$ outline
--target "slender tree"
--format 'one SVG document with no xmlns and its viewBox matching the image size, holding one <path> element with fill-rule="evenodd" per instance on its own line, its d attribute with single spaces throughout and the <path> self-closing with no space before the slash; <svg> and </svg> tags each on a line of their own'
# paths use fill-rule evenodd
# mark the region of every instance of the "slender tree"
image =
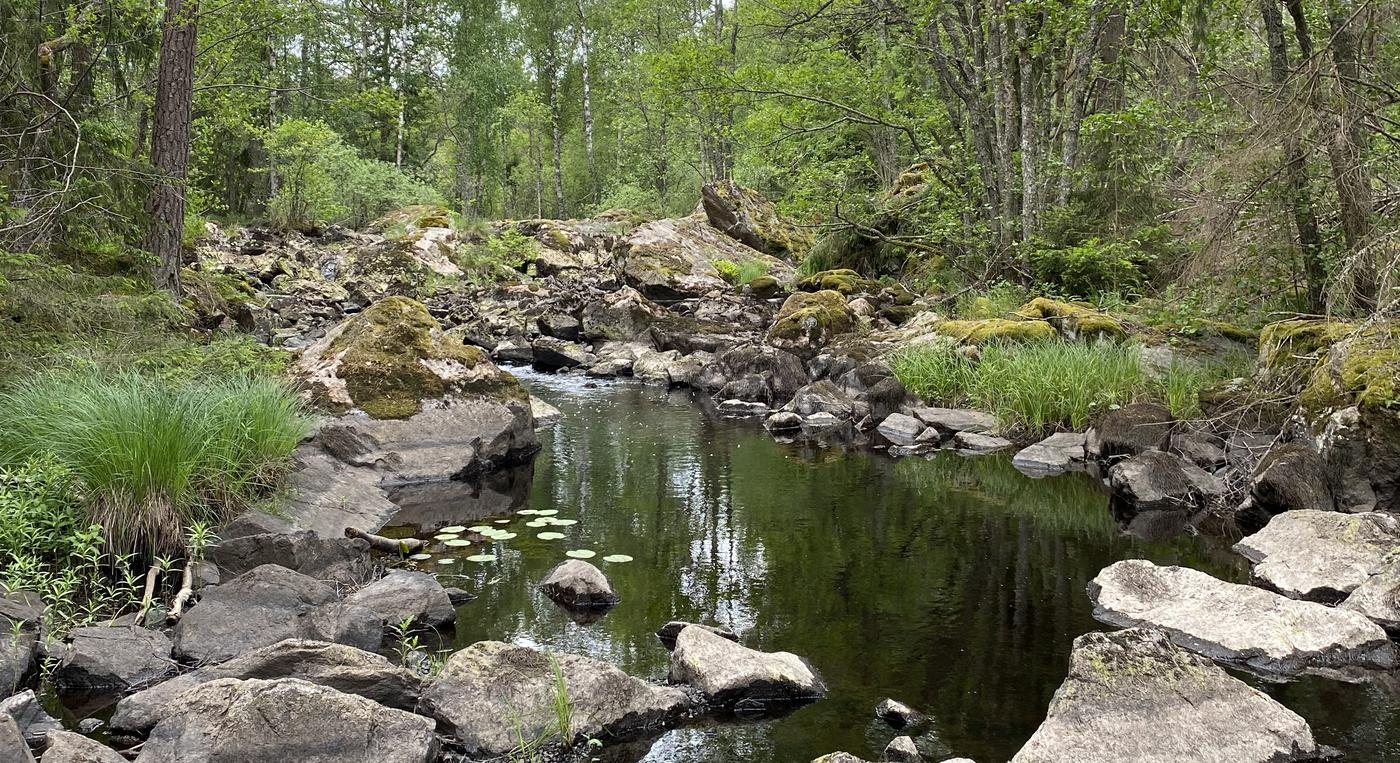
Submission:
<svg viewBox="0 0 1400 763">
<path fill-rule="evenodd" d="M 166 0 L 158 67 L 151 161 L 158 175 L 146 202 L 150 225 L 145 241 L 145 249 L 156 259 L 155 284 L 178 295 L 180 289 L 180 270 L 182 262 L 182 238 L 186 208 L 186 180 L 190 156 L 193 89 L 197 33 L 196 20 L 198 9 L 197 0 Z"/>
</svg>

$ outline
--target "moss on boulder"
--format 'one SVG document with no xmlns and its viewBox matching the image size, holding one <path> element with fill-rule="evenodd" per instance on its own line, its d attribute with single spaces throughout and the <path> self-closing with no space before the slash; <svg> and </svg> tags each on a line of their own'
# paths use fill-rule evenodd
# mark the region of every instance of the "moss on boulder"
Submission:
<svg viewBox="0 0 1400 763">
<path fill-rule="evenodd" d="M 1042 320 L 992 318 L 988 319 L 967 321 L 957 320 L 942 320 L 934 326 L 935 333 L 951 337 L 961 343 L 971 345 L 982 345 L 991 342 L 1033 342 L 1053 340 L 1058 337 L 1058 332 L 1049 322 Z"/>
<path fill-rule="evenodd" d="M 442 205 L 424 204 L 422 205 L 413 205 L 389 212 L 373 222 L 366 228 L 369 232 L 382 233 L 400 226 L 410 229 L 443 228 L 452 228 L 451 211 Z"/>
<path fill-rule="evenodd" d="M 1309 381 L 1299 400 L 1302 410 L 1309 414 L 1355 405 L 1364 409 L 1400 408 L 1400 390 L 1396 390 L 1400 379 L 1400 322 L 1383 322 L 1365 326 L 1330 346 L 1325 357 L 1313 368 Z"/>
<path fill-rule="evenodd" d="M 1267 376 L 1278 377 L 1309 368 L 1335 343 L 1355 330 L 1355 324 L 1319 319 L 1302 319 L 1277 322 L 1266 326 L 1260 331 L 1258 354 L 1260 368 Z"/>
<path fill-rule="evenodd" d="M 1090 340 L 1102 338 L 1121 339 L 1127 337 L 1127 332 L 1120 321 L 1111 315 L 1097 311 L 1091 305 L 1059 301 L 1038 297 L 1019 308 L 1016 315 L 1027 319 L 1047 321 L 1069 340 Z"/>
<path fill-rule="evenodd" d="M 835 291 L 847 296 L 863 292 L 875 292 L 880 288 L 879 283 L 863 277 L 853 269 L 841 268 L 819 272 L 801 279 L 797 282 L 796 287 L 800 290 L 810 292 L 829 290 Z"/>
<path fill-rule="evenodd" d="M 769 344 L 805 358 L 813 356 L 837 336 L 854 330 L 856 326 L 856 316 L 847 304 L 844 296 L 833 289 L 814 292 L 798 292 L 788 297 L 780 309 L 779 313 L 767 332 L 766 339 Z"/>
<path fill-rule="evenodd" d="M 711 225 L 732 238 L 754 249 L 773 256 L 792 260 L 803 256 L 814 245 L 811 234 L 781 217 L 772 203 L 756 191 L 731 182 L 708 183 L 702 187 L 701 208 Z"/>
<path fill-rule="evenodd" d="M 767 264 L 766 271 L 781 283 L 792 283 L 792 268 L 779 259 L 766 255 L 722 234 L 700 216 L 658 220 L 639 227 L 622 241 L 617 252 L 618 267 L 623 280 L 651 300 L 667 302 L 702 296 L 712 290 L 727 290 L 732 287 L 722 276 L 715 263 L 726 261 L 738 264 L 759 260 Z"/>
<path fill-rule="evenodd" d="M 378 301 L 360 314 L 350 317 L 305 353 L 298 366 L 307 379 L 314 401 L 338 413 L 356 407 L 375 419 L 404 419 L 423 410 L 423 401 L 454 395 L 479 395 L 505 400 L 528 400 L 528 394 L 513 376 L 495 367 L 480 348 L 466 345 L 446 334 L 421 303 L 398 295 Z"/>
</svg>

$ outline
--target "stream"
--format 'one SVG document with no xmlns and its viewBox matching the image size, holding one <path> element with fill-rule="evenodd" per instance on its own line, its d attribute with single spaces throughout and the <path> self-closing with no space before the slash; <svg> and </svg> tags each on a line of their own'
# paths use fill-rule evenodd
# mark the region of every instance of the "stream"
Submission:
<svg viewBox="0 0 1400 763">
<path fill-rule="evenodd" d="M 1022 475 L 1002 456 L 891 459 L 868 448 L 775 442 L 754 420 L 721 419 L 686 391 L 515 370 L 536 395 L 563 410 L 563 420 L 540 433 L 544 448 L 532 464 L 469 487 L 458 483 L 395 496 L 403 508 L 396 534 L 431 535 L 450 524 L 487 524 L 517 535 L 483 546 L 444 549 L 419 564 L 479 597 L 458 611 L 456 649 L 481 640 L 499 640 L 592 656 L 642 678 L 664 679 L 668 656 L 653 632 L 670 619 L 728 625 L 748 647 L 801 654 L 819 670 L 831 691 L 825 699 L 779 718 L 707 722 L 666 732 L 649 747 L 633 745 L 627 759 L 671 763 L 802 763 L 838 749 L 872 760 L 897 733 L 873 716 L 875 704 L 890 696 L 929 714 L 933 723 L 916 741 L 929 761 L 959 755 L 990 763 L 1008 760 L 1036 729 L 1065 674 L 1073 638 L 1101 626 L 1093 620 L 1084 585 L 1102 568 L 1125 557 L 1191 566 L 1224 579 L 1246 582 L 1249 567 L 1221 541 L 1183 536 L 1149 543 L 1119 530 L 1095 481 L 1082 473 L 1037 480 Z M 1400 761 L 1400 699 L 1384 687 L 1308 679 L 1286 684 L 1254 683 L 1309 720 L 1317 737 L 1358 761 Z M 534 588 L 570 549 L 590 549 L 624 600 L 595 623 L 578 623 Z M 577 524 L 525 525 L 541 515 L 515 513 L 523 509 Z M 562 539 L 539 540 L 540 531 L 559 532 Z M 632 562 L 602 561 L 620 553 Z M 493 553 L 495 561 L 466 560 Z"/>
</svg>

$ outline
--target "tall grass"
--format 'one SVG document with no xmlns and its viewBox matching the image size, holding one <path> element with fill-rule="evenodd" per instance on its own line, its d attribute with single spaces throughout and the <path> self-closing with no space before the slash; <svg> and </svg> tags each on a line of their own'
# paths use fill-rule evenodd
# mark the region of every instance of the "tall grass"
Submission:
<svg viewBox="0 0 1400 763">
<path fill-rule="evenodd" d="M 103 527 L 111 551 L 153 555 L 180 550 L 187 527 L 199 522 L 216 524 L 272 488 L 293 448 L 310 427 L 310 419 L 286 386 L 269 378 L 229 375 L 183 381 L 164 381 L 135 372 L 79 371 L 36 375 L 0 394 L 0 464 L 48 457 L 67 468 L 79 485 L 83 506 L 93 521 Z"/>
<path fill-rule="evenodd" d="M 1040 434 L 1056 428 L 1084 429 L 1097 414 L 1142 398 L 1163 401 L 1179 418 L 1200 415 L 1199 398 L 1201 389 L 1227 375 L 1217 368 L 1175 364 L 1158 378 L 1143 370 L 1137 349 L 1131 345 L 1104 342 L 1093 343 L 1049 342 L 1036 344 L 990 345 L 982 348 L 980 361 L 974 361 L 945 343 L 906 348 L 892 358 L 893 369 L 906 388 L 928 400 L 948 405 L 967 405 L 996 414 L 1005 430 L 1029 435 Z"/>
</svg>

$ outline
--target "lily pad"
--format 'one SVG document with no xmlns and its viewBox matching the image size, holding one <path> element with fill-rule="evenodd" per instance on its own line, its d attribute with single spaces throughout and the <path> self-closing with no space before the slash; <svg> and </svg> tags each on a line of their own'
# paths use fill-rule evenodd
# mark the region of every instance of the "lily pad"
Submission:
<svg viewBox="0 0 1400 763">
<path fill-rule="evenodd" d="M 437 563 L 441 565 L 446 565 L 453 564 L 456 560 L 448 558 L 438 559 Z"/>
<path fill-rule="evenodd" d="M 495 540 L 503 541 L 510 540 L 516 538 L 518 534 L 513 532 L 505 532 L 494 536 Z"/>
<path fill-rule="evenodd" d="M 495 554 L 479 554 L 467 557 L 466 558 L 467 561 L 481 563 L 494 562 L 497 558 Z"/>
<path fill-rule="evenodd" d="M 534 528 L 543 527 L 548 526 L 550 523 L 544 520 L 533 520 L 526 523 L 526 526 Z"/>
<path fill-rule="evenodd" d="M 477 533 L 483 533 L 489 530 L 493 530 L 494 528 L 484 525 L 478 525 L 466 529 L 469 531 Z"/>
<path fill-rule="evenodd" d="M 472 545 L 472 542 L 467 540 L 458 538 L 445 541 L 444 545 L 451 547 L 467 547 Z"/>
<path fill-rule="evenodd" d="M 454 525 L 442 528 L 438 532 L 446 534 L 459 534 L 465 531 L 465 527 L 457 525 Z"/>
<path fill-rule="evenodd" d="M 587 549 L 577 549 L 566 551 L 566 556 L 577 559 L 589 559 L 595 557 L 597 552 Z"/>
<path fill-rule="evenodd" d="M 512 521 L 509 519 L 498 519 L 494 520 L 495 524 L 508 524 Z"/>
<path fill-rule="evenodd" d="M 556 526 L 569 526 L 577 524 L 579 520 L 571 519 L 566 519 L 548 518 L 546 523 Z"/>
<path fill-rule="evenodd" d="M 516 512 L 517 515 L 526 516 L 535 515 L 539 513 L 537 510 L 531 509 L 523 509 Z"/>
<path fill-rule="evenodd" d="M 538 533 L 536 537 L 542 540 L 550 541 L 551 540 L 557 540 L 565 538 L 565 534 L 556 532 L 547 532 Z"/>
<path fill-rule="evenodd" d="M 614 554 L 602 557 L 603 561 L 611 563 L 625 563 L 633 561 L 633 557 L 622 554 Z"/>
<path fill-rule="evenodd" d="M 447 541 L 459 538 L 459 534 L 453 533 L 440 533 L 442 534 L 435 535 L 433 539 L 440 541 Z"/>
<path fill-rule="evenodd" d="M 416 561 L 424 561 L 432 558 L 432 555 L 427 553 L 418 553 L 410 556 L 409 559 Z"/>
<path fill-rule="evenodd" d="M 551 516 L 556 515 L 560 512 L 556 509 L 546 509 L 542 510 L 536 510 L 535 513 L 540 516 Z"/>
</svg>

